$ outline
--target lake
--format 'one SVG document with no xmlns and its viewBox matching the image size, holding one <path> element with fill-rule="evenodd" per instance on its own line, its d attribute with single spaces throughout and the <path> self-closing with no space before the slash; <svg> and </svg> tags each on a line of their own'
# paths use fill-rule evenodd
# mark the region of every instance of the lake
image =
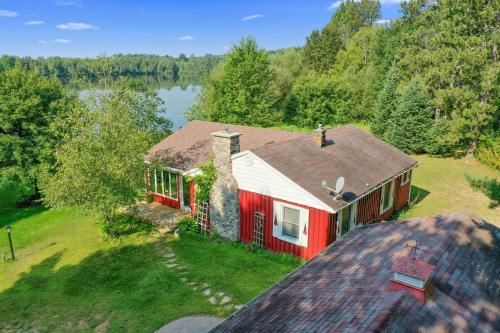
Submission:
<svg viewBox="0 0 500 333">
<path fill-rule="evenodd" d="M 187 120 L 185 114 L 194 102 L 201 89 L 201 85 L 198 83 L 179 83 L 171 81 L 164 81 L 149 77 L 143 77 L 139 79 L 148 87 L 157 91 L 160 98 L 164 101 L 166 109 L 164 116 L 172 121 L 174 130 L 186 124 Z M 80 96 L 84 96 L 88 94 L 88 89 L 74 88 L 79 90 Z"/>
<path fill-rule="evenodd" d="M 159 97 L 165 102 L 166 110 L 164 115 L 172 121 L 175 129 L 176 129 L 186 124 L 187 120 L 185 114 L 194 102 L 198 93 L 201 89 L 201 86 L 197 85 L 190 85 L 186 86 L 174 86 L 170 88 L 162 88 L 158 89 Z"/>
</svg>

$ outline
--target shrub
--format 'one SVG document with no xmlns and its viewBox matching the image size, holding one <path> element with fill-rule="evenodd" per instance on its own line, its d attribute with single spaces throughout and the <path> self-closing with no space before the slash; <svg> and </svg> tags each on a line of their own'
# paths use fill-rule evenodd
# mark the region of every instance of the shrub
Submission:
<svg viewBox="0 0 500 333">
<path fill-rule="evenodd" d="M 178 230 L 180 235 L 195 235 L 199 234 L 199 228 L 198 224 L 196 220 L 190 216 L 185 216 L 180 219 L 177 225 Z"/>
</svg>

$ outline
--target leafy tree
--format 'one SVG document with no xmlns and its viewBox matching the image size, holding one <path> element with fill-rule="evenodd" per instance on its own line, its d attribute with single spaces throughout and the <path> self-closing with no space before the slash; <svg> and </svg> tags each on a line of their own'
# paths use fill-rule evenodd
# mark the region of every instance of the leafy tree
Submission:
<svg viewBox="0 0 500 333">
<path fill-rule="evenodd" d="M 391 67 L 387 74 L 383 89 L 380 93 L 372 115 L 371 124 L 371 131 L 377 136 L 384 139 L 388 126 L 388 122 L 392 121 L 391 116 L 398 106 L 399 94 L 398 96 L 397 90 L 399 83 L 399 76 L 396 67 Z M 392 124 L 392 126 L 397 126 L 397 124 Z"/>
<path fill-rule="evenodd" d="M 336 93 L 335 87 L 331 80 L 325 75 L 319 76 L 312 74 L 299 78 L 292 90 L 287 100 L 286 107 L 286 118 L 287 122 L 302 127 L 316 127 L 319 123 L 326 124 L 342 123 L 344 119 L 342 118 L 345 107 L 342 103 L 343 99 L 339 99 L 340 96 Z"/>
<path fill-rule="evenodd" d="M 419 153 L 424 153 L 429 143 L 429 130 L 432 125 L 433 121 L 432 117 L 433 113 L 430 101 L 429 94 L 427 93 L 425 85 L 420 77 L 416 76 L 405 86 L 398 101 L 398 105 L 391 115 L 391 121 L 389 121 L 386 136 L 387 140 L 396 147 L 406 152 Z"/>
<path fill-rule="evenodd" d="M 55 136 L 49 129 L 49 125 L 59 115 L 72 109 L 76 99 L 73 95 L 68 95 L 61 85 L 57 80 L 50 80 L 32 72 L 17 68 L 0 72 L 0 178 L 7 179 L 20 183 L 24 186 L 34 186 L 37 194 L 38 192 L 37 182 L 39 169 L 42 164 L 53 163 L 53 154 L 55 143 Z"/>
<path fill-rule="evenodd" d="M 332 77 L 336 81 L 338 86 L 346 93 L 347 100 L 345 102 L 350 104 L 349 113 L 350 120 L 365 120 L 369 119 L 377 100 L 377 96 L 381 90 L 388 67 L 393 58 L 394 53 L 393 46 L 396 40 L 394 31 L 380 26 L 369 26 L 362 28 L 351 37 L 347 44 L 346 48 L 340 51 L 337 55 L 337 59 L 332 71 Z"/>
<path fill-rule="evenodd" d="M 362 0 L 358 1 L 352 0 L 346 0 L 341 3 L 339 7 L 333 15 L 329 23 L 320 31 L 314 30 L 308 38 L 304 47 L 305 62 L 313 69 L 321 73 L 325 73 L 334 65 L 336 58 L 338 52 L 346 46 L 348 41 L 354 33 L 364 26 L 370 25 L 380 17 L 380 0 Z"/>
<path fill-rule="evenodd" d="M 243 38 L 239 45 L 233 46 L 220 70 L 212 74 L 206 82 L 197 104 L 193 108 L 189 118 L 198 117 L 212 121 L 261 126 L 271 126 L 281 121 L 282 115 L 276 108 L 276 98 L 272 89 L 276 77 L 270 65 L 269 57 L 266 51 L 258 49 L 256 41 L 251 38 Z"/>
<path fill-rule="evenodd" d="M 56 149 L 56 164 L 43 170 L 40 183 L 44 202 L 53 207 L 59 208 L 74 206 L 82 210 L 95 211 L 102 217 L 104 229 L 109 235 L 116 237 L 115 220 L 119 209 L 131 205 L 144 196 L 144 157 L 156 136 L 151 133 L 158 130 L 155 114 L 160 110 L 156 99 L 126 88 L 122 88 L 112 91 L 90 95 L 88 99 L 77 108 L 58 118 L 52 128 L 60 134 L 60 144 Z"/>
<path fill-rule="evenodd" d="M 270 56 L 272 70 L 276 73 L 276 80 L 274 89 L 278 100 L 278 104 L 282 105 L 297 79 L 306 72 L 303 62 L 303 51 L 293 48 L 289 48 L 287 49 L 274 53 Z"/>
</svg>

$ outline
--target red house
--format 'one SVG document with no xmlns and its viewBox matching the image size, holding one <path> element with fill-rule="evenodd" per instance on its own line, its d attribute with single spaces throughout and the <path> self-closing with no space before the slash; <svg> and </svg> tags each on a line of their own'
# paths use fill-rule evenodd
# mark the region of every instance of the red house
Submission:
<svg viewBox="0 0 500 333">
<path fill-rule="evenodd" d="M 150 170 L 147 179 L 153 200 L 183 210 L 193 210 L 195 184 L 186 181 L 187 176 L 199 173 L 198 165 L 213 159 L 218 175 L 210 200 L 210 214 L 211 228 L 217 230 L 223 238 L 238 239 L 246 243 L 255 242 L 265 248 L 278 252 L 291 253 L 306 259 L 311 258 L 330 244 L 360 225 L 388 219 L 409 202 L 412 170 L 418 162 L 397 149 L 354 126 L 348 125 L 326 130 L 320 127 L 312 135 L 280 130 L 223 124 L 201 121 L 192 121 L 153 147 L 146 159 L 160 158 L 165 162 L 161 170 Z M 335 188 L 338 182 L 341 177 L 344 181 L 344 187 Z"/>
</svg>

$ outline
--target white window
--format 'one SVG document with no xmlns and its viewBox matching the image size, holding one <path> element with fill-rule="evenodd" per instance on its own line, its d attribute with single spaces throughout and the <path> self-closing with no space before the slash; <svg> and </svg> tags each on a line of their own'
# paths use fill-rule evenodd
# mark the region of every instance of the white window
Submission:
<svg viewBox="0 0 500 333">
<path fill-rule="evenodd" d="M 178 175 L 167 171 L 155 170 L 151 170 L 150 175 L 150 192 L 166 196 L 177 200 L 178 194 L 178 188 L 177 179 Z"/>
<path fill-rule="evenodd" d="M 273 237 L 277 238 L 296 245 L 307 247 L 309 230 L 309 210 L 296 206 L 275 201 L 273 207 Z"/>
<path fill-rule="evenodd" d="M 381 194 L 380 207 L 380 214 L 382 214 L 389 210 L 392 207 L 393 201 L 394 181 L 392 179 L 391 181 L 387 183 L 382 186 Z"/>
<path fill-rule="evenodd" d="M 401 175 L 401 186 L 402 186 L 409 182 L 411 175 L 411 170 L 410 170 L 406 172 Z"/>
<path fill-rule="evenodd" d="M 352 230 L 356 227 L 357 203 L 357 201 L 352 204 L 345 207 L 337 213 L 337 236 L 338 238 L 348 232 Z"/>
</svg>

